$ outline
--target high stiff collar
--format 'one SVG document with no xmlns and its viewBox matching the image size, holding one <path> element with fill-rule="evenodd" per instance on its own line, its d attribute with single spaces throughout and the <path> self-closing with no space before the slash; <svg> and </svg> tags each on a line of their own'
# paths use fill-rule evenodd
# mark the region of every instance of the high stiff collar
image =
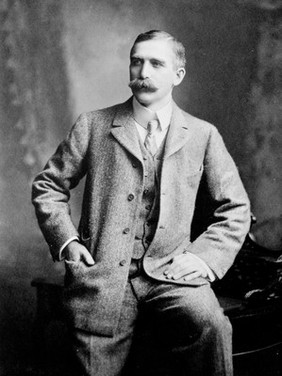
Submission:
<svg viewBox="0 0 282 376">
<path fill-rule="evenodd" d="M 145 128 L 147 128 L 147 125 L 149 121 L 153 120 L 157 120 L 159 121 L 159 125 L 163 131 L 168 128 L 171 120 L 172 112 L 172 101 L 171 101 L 166 105 L 159 110 L 155 112 L 145 107 L 138 102 L 134 96 L 133 98 L 133 103 L 132 101 L 133 109 L 133 116 L 135 121 L 139 124 Z"/>
<path fill-rule="evenodd" d="M 134 124 L 135 124 L 133 116 L 133 97 L 118 106 L 117 105 L 117 110 L 113 120 L 111 132 L 115 139 L 132 154 L 143 163 L 143 157 L 140 149 L 138 132 Z M 184 115 L 183 111 L 172 101 L 172 113 L 169 130 L 168 131 L 164 155 L 164 159 L 169 157 L 183 147 L 190 139 L 192 143 L 192 134 L 189 129 L 191 125 L 199 120 L 188 114 Z M 196 138 L 198 134 L 193 134 Z"/>
</svg>

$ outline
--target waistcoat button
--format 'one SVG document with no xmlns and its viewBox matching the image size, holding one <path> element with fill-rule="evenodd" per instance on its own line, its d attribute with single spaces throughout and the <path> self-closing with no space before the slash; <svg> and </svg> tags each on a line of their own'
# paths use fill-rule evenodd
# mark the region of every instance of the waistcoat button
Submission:
<svg viewBox="0 0 282 376">
<path fill-rule="evenodd" d="M 125 228 L 123 231 L 123 234 L 127 234 L 131 231 L 130 230 L 129 228 Z"/>
<path fill-rule="evenodd" d="M 135 197 L 134 194 L 129 194 L 128 197 L 128 201 L 132 201 L 134 198 Z"/>
<path fill-rule="evenodd" d="M 119 264 L 120 266 L 124 266 L 126 264 L 126 260 L 121 260 Z"/>
</svg>

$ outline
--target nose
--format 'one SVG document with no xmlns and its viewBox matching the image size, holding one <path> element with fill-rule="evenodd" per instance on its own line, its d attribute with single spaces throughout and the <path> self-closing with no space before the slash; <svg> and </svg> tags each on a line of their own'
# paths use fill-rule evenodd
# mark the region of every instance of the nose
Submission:
<svg viewBox="0 0 282 376">
<path fill-rule="evenodd" d="M 140 78 L 144 79 L 146 78 L 150 78 L 151 73 L 149 63 L 145 61 L 142 65 L 140 71 Z"/>
</svg>

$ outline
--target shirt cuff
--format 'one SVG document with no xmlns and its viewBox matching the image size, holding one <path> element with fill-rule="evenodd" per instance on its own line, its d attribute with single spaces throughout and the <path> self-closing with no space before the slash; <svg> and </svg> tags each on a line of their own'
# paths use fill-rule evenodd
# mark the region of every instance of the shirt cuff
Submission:
<svg viewBox="0 0 282 376">
<path fill-rule="evenodd" d="M 68 244 L 75 240 L 78 240 L 79 242 L 79 238 L 78 236 L 74 236 L 70 238 L 62 245 L 62 246 L 59 251 L 59 261 L 63 261 L 65 258 L 64 254 L 64 250 Z"/>
<path fill-rule="evenodd" d="M 198 260 L 206 271 L 207 273 L 207 279 L 211 282 L 215 281 L 216 277 L 214 272 L 211 269 L 206 263 L 206 262 L 201 259 L 201 258 L 194 254 L 190 252 L 186 252 L 184 253 L 189 253 L 189 255 L 193 257 L 193 258 Z"/>
</svg>

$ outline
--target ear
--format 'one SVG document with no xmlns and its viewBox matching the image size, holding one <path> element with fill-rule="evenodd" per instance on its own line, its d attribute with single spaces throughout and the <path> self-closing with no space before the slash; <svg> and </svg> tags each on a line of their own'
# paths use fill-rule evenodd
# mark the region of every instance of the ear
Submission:
<svg viewBox="0 0 282 376">
<path fill-rule="evenodd" d="M 184 67 L 180 68 L 179 67 L 176 71 L 174 83 L 174 87 L 175 86 L 179 85 L 182 81 L 186 73 L 186 71 Z"/>
</svg>

